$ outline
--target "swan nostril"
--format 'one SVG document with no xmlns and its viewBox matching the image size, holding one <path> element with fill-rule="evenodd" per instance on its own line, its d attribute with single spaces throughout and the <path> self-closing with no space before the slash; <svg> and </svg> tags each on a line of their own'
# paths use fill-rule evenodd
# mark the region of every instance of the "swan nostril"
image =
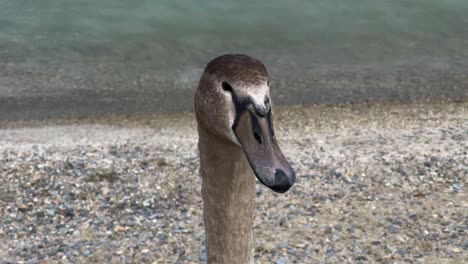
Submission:
<svg viewBox="0 0 468 264">
<path fill-rule="evenodd" d="M 262 140 L 260 135 L 256 132 L 254 132 L 254 137 L 260 145 L 261 143 L 262 145 Z"/>
<path fill-rule="evenodd" d="M 254 132 L 254 137 L 256 141 L 257 139 L 258 144 L 260 144 L 261 146 L 262 142 L 262 137 L 256 132 Z"/>
<path fill-rule="evenodd" d="M 270 101 L 268 97 L 265 97 L 264 103 L 265 107 L 267 113 L 270 112 L 271 108 Z"/>
</svg>

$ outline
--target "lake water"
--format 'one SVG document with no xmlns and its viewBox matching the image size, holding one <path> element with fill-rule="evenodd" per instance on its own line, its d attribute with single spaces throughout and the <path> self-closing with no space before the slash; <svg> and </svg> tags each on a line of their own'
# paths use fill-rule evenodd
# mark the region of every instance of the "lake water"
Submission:
<svg viewBox="0 0 468 264">
<path fill-rule="evenodd" d="M 303 103 L 333 103 L 375 101 L 406 101 L 446 97 L 455 98 L 468 98 L 468 1 L 464 0 L 336 0 L 324 1 L 312 0 L 278 1 L 197 1 L 71 0 L 0 0 L 0 114 L 5 118 L 39 117 L 44 116 L 191 110 L 192 95 L 204 66 L 212 58 L 225 53 L 245 53 L 256 57 L 265 63 L 270 73 L 274 100 L 280 104 Z"/>
</svg>

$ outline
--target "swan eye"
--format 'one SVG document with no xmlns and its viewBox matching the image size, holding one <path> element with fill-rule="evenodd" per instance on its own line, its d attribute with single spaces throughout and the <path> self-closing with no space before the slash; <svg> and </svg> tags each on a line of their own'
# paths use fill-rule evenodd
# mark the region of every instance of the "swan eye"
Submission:
<svg viewBox="0 0 468 264">
<path fill-rule="evenodd" d="M 224 81 L 223 80 L 222 85 L 223 90 L 231 92 L 233 89 L 232 87 L 228 82 Z"/>
</svg>

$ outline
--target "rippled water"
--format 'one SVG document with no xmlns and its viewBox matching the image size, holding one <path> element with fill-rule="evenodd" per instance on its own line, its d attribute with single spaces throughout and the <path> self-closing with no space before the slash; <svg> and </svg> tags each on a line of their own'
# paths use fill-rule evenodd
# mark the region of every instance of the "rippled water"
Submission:
<svg viewBox="0 0 468 264">
<path fill-rule="evenodd" d="M 88 97 L 97 98 L 104 104 L 116 101 L 114 94 L 124 98 L 150 93 L 160 105 L 151 109 L 151 102 L 147 102 L 148 107 L 137 111 L 188 110 L 190 101 L 184 98 L 190 95 L 204 66 L 211 58 L 224 53 L 247 53 L 264 61 L 277 88 L 276 97 L 279 102 L 290 103 L 340 102 L 349 98 L 353 101 L 378 99 L 381 91 L 383 98 L 401 100 L 426 90 L 398 92 L 398 86 L 411 85 L 412 70 L 420 80 L 437 76 L 432 82 L 455 80 L 455 84 L 440 89 L 464 89 L 466 78 L 462 76 L 468 65 L 468 0 L 403 0 L 397 1 L 355 0 L 237 1 L 227 2 L 210 0 L 193 2 L 173 0 L 160 1 L 66 0 L 0 0 L 0 96 L 18 97 L 75 96 L 77 105 Z M 428 96 L 436 96 L 441 92 L 434 88 Z M 428 85 L 423 81 L 417 81 L 419 86 Z M 173 102 L 164 106 L 166 100 Z"/>
</svg>

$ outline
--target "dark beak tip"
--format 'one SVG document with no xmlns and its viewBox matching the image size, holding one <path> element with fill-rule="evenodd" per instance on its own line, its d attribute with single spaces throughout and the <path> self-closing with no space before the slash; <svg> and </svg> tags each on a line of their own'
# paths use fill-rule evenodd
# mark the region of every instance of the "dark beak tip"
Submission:
<svg viewBox="0 0 468 264">
<path fill-rule="evenodd" d="M 291 186 L 284 188 L 276 186 L 272 186 L 274 187 L 271 187 L 271 191 L 272 190 L 277 193 L 283 193 L 287 192 L 290 188 Z"/>
<path fill-rule="evenodd" d="M 275 181 L 273 186 L 268 186 L 275 192 L 280 193 L 284 193 L 286 192 L 294 185 L 295 181 L 295 174 L 293 170 L 290 175 L 287 175 L 283 170 L 279 169 L 278 168 L 275 172 Z"/>
</svg>

